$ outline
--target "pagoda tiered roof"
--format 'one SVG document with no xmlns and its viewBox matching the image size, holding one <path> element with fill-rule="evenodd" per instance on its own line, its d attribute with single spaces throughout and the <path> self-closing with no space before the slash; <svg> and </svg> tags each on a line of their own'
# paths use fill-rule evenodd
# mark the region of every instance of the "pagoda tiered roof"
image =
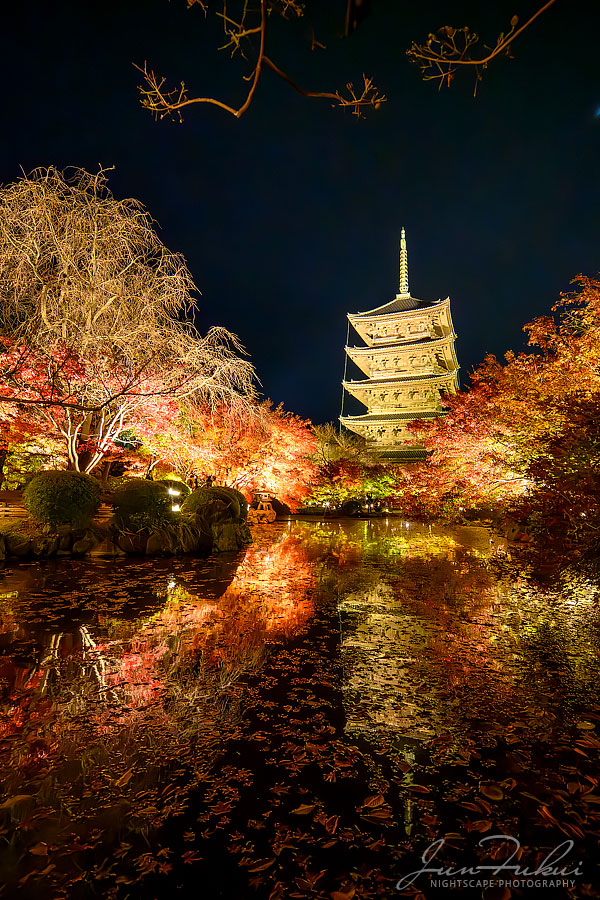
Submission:
<svg viewBox="0 0 600 900">
<path fill-rule="evenodd" d="M 419 385 L 436 384 L 443 380 L 449 383 L 455 383 L 456 376 L 454 372 L 440 373 L 438 374 L 411 375 L 409 380 L 405 377 L 400 377 L 391 375 L 389 378 L 370 378 L 358 380 L 344 380 L 342 383 L 344 387 L 364 387 L 368 386 L 373 388 L 384 387 L 390 387 L 395 383 L 405 386 L 414 382 L 419 383 Z"/>
<path fill-rule="evenodd" d="M 432 410 L 424 410 L 420 411 L 409 410 L 389 413 L 368 413 L 357 416 L 345 416 L 340 419 L 344 425 L 347 420 L 357 424 L 365 424 L 388 423 L 398 421 L 405 422 L 412 421 L 416 419 L 431 419 L 439 417 L 439 412 Z"/>
<path fill-rule="evenodd" d="M 408 344 L 401 344 L 397 343 L 377 346 L 365 347 L 360 347 L 348 346 L 345 348 L 347 352 L 351 351 L 357 355 L 366 357 L 371 356 L 377 357 L 390 355 L 395 353 L 399 353 L 405 355 L 409 354 L 416 349 L 422 349 L 426 348 L 431 349 L 442 348 L 452 344 L 456 336 L 454 333 L 434 340 L 427 337 L 417 339 Z"/>
</svg>

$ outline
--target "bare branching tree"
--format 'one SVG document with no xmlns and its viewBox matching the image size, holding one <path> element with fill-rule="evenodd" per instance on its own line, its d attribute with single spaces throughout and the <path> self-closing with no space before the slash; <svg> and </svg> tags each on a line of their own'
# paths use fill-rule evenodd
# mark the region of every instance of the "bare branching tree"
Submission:
<svg viewBox="0 0 600 900">
<path fill-rule="evenodd" d="M 413 43 L 407 53 L 408 58 L 420 68 L 423 79 L 437 82 L 439 89 L 450 86 L 460 69 L 465 67 L 475 75 L 474 95 L 486 69 L 492 60 L 503 57 L 512 58 L 511 50 L 513 41 L 524 31 L 544 12 L 554 4 L 555 0 L 547 0 L 523 25 L 519 26 L 519 18 L 515 15 L 511 18 L 509 31 L 500 33 L 493 46 L 481 44 L 479 35 L 466 26 L 459 28 L 444 25 L 434 34 L 430 34 L 426 42 L 422 44 Z"/>
<path fill-rule="evenodd" d="M 313 426 L 313 431 L 317 440 L 317 446 L 313 458 L 316 463 L 321 466 L 339 461 L 343 459 L 356 463 L 373 463 L 376 459 L 371 450 L 367 448 L 364 440 L 346 429 L 341 430 L 335 425 L 331 423 L 326 424 Z"/>
<path fill-rule="evenodd" d="M 146 63 L 136 67 L 145 78 L 140 89 L 142 106 L 152 111 L 157 118 L 172 117 L 181 119 L 183 110 L 196 104 L 208 104 L 219 108 L 238 118 L 246 112 L 251 104 L 264 71 L 268 69 L 305 97 L 329 100 L 333 106 L 350 109 L 353 115 L 361 116 L 368 107 L 378 108 L 386 99 L 373 84 L 372 79 L 363 74 L 363 84 L 357 87 L 348 82 L 344 91 L 314 91 L 303 88 L 273 60 L 268 49 L 269 39 L 269 19 L 276 14 L 286 19 L 297 19 L 304 16 L 304 5 L 296 0 L 238 0 L 228 4 L 225 0 L 219 0 L 214 5 L 223 25 L 225 42 L 220 49 L 229 51 L 232 56 L 238 54 L 249 64 L 249 72 L 243 78 L 248 84 L 244 100 L 237 106 L 214 97 L 206 96 L 190 96 L 186 84 L 182 81 L 177 88 L 168 88 L 165 78 L 158 76 Z M 199 5 L 206 15 L 213 4 L 199 0 L 188 0 L 188 6 Z M 324 47 L 313 37 L 312 47 Z"/>
<path fill-rule="evenodd" d="M 213 328 L 202 337 L 191 323 L 195 307 L 193 281 L 182 257 L 169 251 L 158 238 L 152 218 L 137 200 L 116 200 L 108 189 L 104 170 L 95 175 L 76 169 L 65 175 L 53 168 L 41 169 L 0 190 L 0 368 L 0 402 L 21 410 L 24 415 L 41 416 L 66 442 L 70 466 L 89 472 L 99 463 L 110 444 L 135 416 L 151 408 L 156 418 L 170 414 L 169 404 L 187 398 L 208 407 L 224 404 L 234 410 L 250 406 L 254 396 L 254 370 L 249 362 L 239 357 L 242 350 L 235 336 L 222 328 Z"/>
</svg>

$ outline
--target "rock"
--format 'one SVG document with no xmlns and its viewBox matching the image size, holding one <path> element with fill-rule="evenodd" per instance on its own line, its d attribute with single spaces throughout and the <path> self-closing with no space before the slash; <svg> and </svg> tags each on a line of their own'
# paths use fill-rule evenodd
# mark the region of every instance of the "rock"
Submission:
<svg viewBox="0 0 600 900">
<path fill-rule="evenodd" d="M 64 534 L 60 535 L 59 539 L 58 548 L 57 552 L 62 553 L 71 551 L 71 546 L 73 538 L 69 532 Z"/>
<path fill-rule="evenodd" d="M 18 543 L 12 544 L 11 543 L 10 548 L 11 555 L 17 556 L 22 558 L 30 555 L 32 546 L 32 540 L 22 540 Z"/>
<path fill-rule="evenodd" d="M 126 555 L 124 551 L 115 543 L 109 538 L 105 538 L 98 543 L 89 550 L 88 555 L 92 558 L 120 558 Z M 73 549 L 75 552 L 75 544 Z"/>
<path fill-rule="evenodd" d="M 140 533 L 134 533 L 122 532 L 117 535 L 116 541 L 119 547 L 127 554 L 143 554 L 146 552 L 147 536 Z"/>
<path fill-rule="evenodd" d="M 87 553 L 95 547 L 98 542 L 96 538 L 92 533 L 89 533 L 74 541 L 72 548 L 72 552 L 76 554 L 82 554 Z"/>
<path fill-rule="evenodd" d="M 5 535 L 5 552 L 7 556 L 13 556 L 24 557 L 30 554 L 31 550 L 31 540 L 18 533 L 10 533 Z"/>
<path fill-rule="evenodd" d="M 196 516 L 191 516 L 177 523 L 175 527 L 175 531 L 178 547 L 177 552 L 186 553 L 211 552 L 212 544 L 212 536 L 209 528 L 203 525 L 201 520 Z"/>
<path fill-rule="evenodd" d="M 49 557 L 55 554 L 58 549 L 59 543 L 59 538 L 56 536 L 38 536 L 32 540 L 32 545 L 31 549 L 34 555 L 38 557 L 45 558 Z"/>
<path fill-rule="evenodd" d="M 213 524 L 211 530 L 213 541 L 213 550 L 216 552 L 234 552 L 240 549 L 247 544 L 252 542 L 252 539 L 249 527 L 245 524 L 227 522 L 229 523 Z"/>
<path fill-rule="evenodd" d="M 177 550 L 177 542 L 173 535 L 166 529 L 161 529 L 151 533 L 148 537 L 146 544 L 146 555 L 171 555 Z"/>
</svg>

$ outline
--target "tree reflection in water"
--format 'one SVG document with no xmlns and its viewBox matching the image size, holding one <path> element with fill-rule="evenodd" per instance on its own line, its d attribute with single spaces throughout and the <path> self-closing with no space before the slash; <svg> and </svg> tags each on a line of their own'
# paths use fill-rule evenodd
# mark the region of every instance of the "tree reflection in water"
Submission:
<svg viewBox="0 0 600 900">
<path fill-rule="evenodd" d="M 35 567 L 8 571 L 0 598 L 0 638 L 4 651 L 1 672 L 3 693 L 0 732 L 3 776 L 2 791 L 14 820 L 4 831 L 11 841 L 1 856 L 2 869 L 17 879 L 24 861 L 36 863 L 35 857 L 22 857 L 28 847 L 64 844 L 65 862 L 74 847 L 98 850 L 126 832 L 146 833 L 183 808 L 188 791 L 206 775 L 222 742 L 235 736 L 243 701 L 242 680 L 259 671 L 265 657 L 266 638 L 300 629 L 312 612 L 310 565 L 296 539 L 288 535 L 276 541 L 268 539 L 224 564 L 174 561 L 168 567 L 149 564 L 124 567 L 74 565 L 54 592 L 56 605 L 44 610 L 43 592 L 48 586 L 43 571 L 37 581 Z M 67 864 L 59 876 L 70 883 L 76 874 Z M 142 604 L 144 611 L 137 615 L 128 607 Z M 136 580 L 123 583 L 124 573 Z M 53 630 L 51 619 L 61 622 Z"/>
<path fill-rule="evenodd" d="M 212 869 L 233 861 L 228 883 L 241 897 L 330 896 L 360 884 L 361 896 L 389 896 L 413 834 L 434 839 L 442 829 L 478 836 L 491 828 L 520 829 L 514 798 L 519 790 L 541 802 L 526 817 L 541 847 L 558 833 L 575 836 L 590 819 L 588 785 L 597 751 L 599 623 L 596 586 L 576 574 L 556 589 L 542 589 L 501 556 L 484 528 L 440 529 L 381 521 L 298 521 L 255 530 L 255 544 L 241 555 L 206 561 L 187 559 L 96 564 L 70 562 L 9 568 L 0 582 L 0 675 L 3 687 L 0 752 L 3 776 L 0 864 L 10 887 L 27 885 L 30 897 L 87 896 L 99 886 L 110 897 L 146 878 L 186 881 L 193 862 L 210 881 Z M 167 847 L 156 842 L 162 825 L 181 821 L 180 833 L 169 824 Z M 536 745 L 544 748 L 549 760 L 540 768 Z M 507 801 L 494 807 L 485 798 L 491 793 Z M 480 785 L 494 778 L 498 783 L 482 795 Z M 570 812 L 554 809 L 567 796 Z M 564 771 L 550 753 L 563 754 Z"/>
</svg>

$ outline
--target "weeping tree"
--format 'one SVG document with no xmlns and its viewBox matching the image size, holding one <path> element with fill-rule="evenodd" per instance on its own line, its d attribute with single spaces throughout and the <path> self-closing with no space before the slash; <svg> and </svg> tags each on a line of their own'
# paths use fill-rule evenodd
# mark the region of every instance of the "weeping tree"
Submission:
<svg viewBox="0 0 600 900">
<path fill-rule="evenodd" d="M 193 279 L 182 257 L 169 251 L 159 239 L 151 216 L 139 201 L 115 199 L 107 187 L 106 172 L 91 174 L 78 168 L 62 173 L 52 168 L 37 170 L 0 190 L 0 422 L 58 436 L 65 442 L 69 467 L 86 473 L 96 468 L 121 432 L 139 420 L 154 420 L 157 426 L 177 413 L 178 403 L 188 400 L 209 407 L 219 404 L 241 415 L 254 398 L 254 372 L 235 336 L 222 328 L 214 327 L 201 336 L 192 324 L 195 307 Z"/>
</svg>

